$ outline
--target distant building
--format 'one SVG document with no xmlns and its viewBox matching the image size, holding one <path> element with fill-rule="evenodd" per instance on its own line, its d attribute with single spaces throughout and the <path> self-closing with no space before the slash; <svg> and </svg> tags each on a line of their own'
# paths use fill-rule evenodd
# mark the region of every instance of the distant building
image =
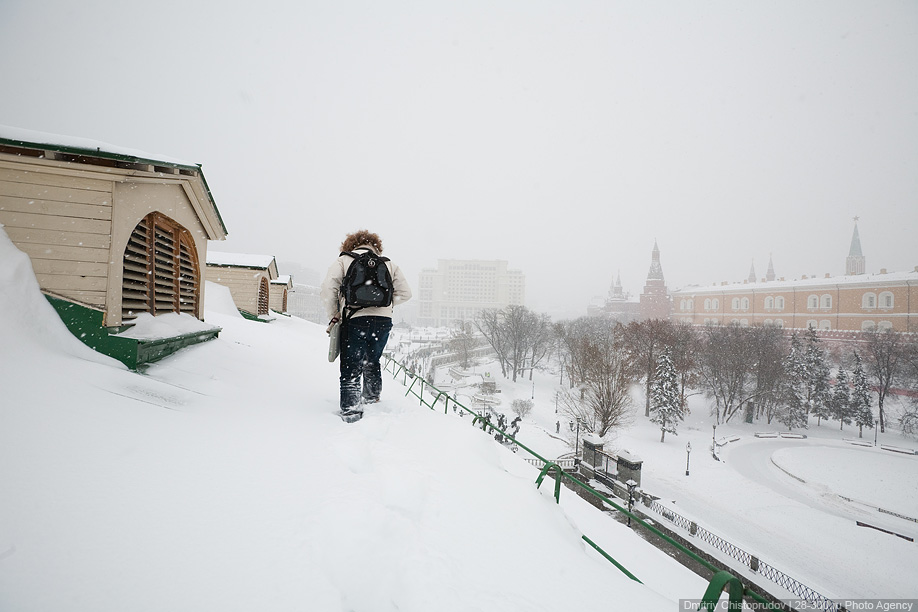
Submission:
<svg viewBox="0 0 918 612">
<path fill-rule="evenodd" d="M 642 320 L 653 319 L 669 319 L 672 308 L 672 301 L 667 290 L 660 261 L 660 252 L 656 240 L 652 252 L 652 260 L 645 285 L 640 297 L 640 316 Z"/>
<path fill-rule="evenodd" d="M 918 266 L 911 272 L 888 273 L 882 268 L 879 274 L 867 274 L 856 224 L 846 264 L 846 275 L 841 277 L 808 277 L 787 281 L 782 278 L 775 280 L 773 267 L 770 260 L 768 274 L 760 281 L 685 288 L 672 292 L 674 307 L 673 319 L 699 325 L 772 325 L 777 327 L 803 329 L 810 327 L 825 331 L 857 332 L 872 329 L 892 329 L 898 331 L 918 332 Z"/>
<path fill-rule="evenodd" d="M 587 314 L 592 317 L 605 317 L 626 324 L 640 319 L 640 303 L 630 299 L 630 295 L 624 291 L 621 282 L 620 274 L 618 274 L 610 287 L 608 295 L 601 304 L 589 306 Z"/>
<path fill-rule="evenodd" d="M 480 260 L 438 260 L 438 268 L 422 270 L 419 277 L 417 323 L 422 326 L 445 327 L 457 321 L 471 321 L 479 311 L 487 309 L 501 309 L 511 305 L 525 305 L 525 277 L 521 271 L 508 269 L 508 262 L 501 260 L 486 261 Z"/>
<path fill-rule="evenodd" d="M 271 282 L 279 278 L 275 258 L 269 255 L 230 253 L 209 251 L 207 255 L 206 268 L 206 279 L 228 287 L 237 308 L 243 315 L 253 318 L 269 314 L 271 306 L 270 295 Z"/>
<path fill-rule="evenodd" d="M 269 284 L 269 305 L 271 310 L 281 313 L 288 313 L 289 294 L 293 291 L 293 283 L 292 276 L 288 275 L 280 275 L 276 278 L 271 280 Z"/>
</svg>

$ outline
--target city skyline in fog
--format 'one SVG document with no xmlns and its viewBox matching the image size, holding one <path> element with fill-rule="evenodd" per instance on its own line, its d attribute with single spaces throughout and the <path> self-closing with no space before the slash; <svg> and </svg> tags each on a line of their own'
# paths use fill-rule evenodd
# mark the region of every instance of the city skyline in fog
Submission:
<svg viewBox="0 0 918 612">
<path fill-rule="evenodd" d="M 210 244 L 215 251 L 269 254 L 323 274 L 346 234 L 362 227 L 381 234 L 387 253 L 416 285 L 420 270 L 436 267 L 438 259 L 504 260 L 525 274 L 528 306 L 556 317 L 577 316 L 620 275 L 626 292 L 640 294 L 656 240 L 668 288 L 744 280 L 752 263 L 762 278 L 771 255 L 778 277 L 842 275 L 856 215 L 868 272 L 913 270 L 918 263 L 918 53 L 918 4 L 898 2 L 650 2 L 448 2 L 326 3 L 271 0 L 259 4 L 164 1 L 156 5 L 98 0 L 82 2 L 5 0 L 0 6 L 0 125 L 83 138 L 200 163 L 230 234 L 227 241 Z"/>
</svg>

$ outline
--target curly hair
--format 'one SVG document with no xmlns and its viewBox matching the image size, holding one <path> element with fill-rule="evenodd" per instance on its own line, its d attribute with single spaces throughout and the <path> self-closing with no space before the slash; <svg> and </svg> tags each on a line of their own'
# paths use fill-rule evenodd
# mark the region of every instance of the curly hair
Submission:
<svg viewBox="0 0 918 612">
<path fill-rule="evenodd" d="M 372 233 L 367 230 L 359 230 L 348 235 L 342 243 L 340 248 L 342 252 L 350 251 L 361 246 L 370 246 L 380 255 L 383 250 L 382 241 L 376 233 Z"/>
</svg>

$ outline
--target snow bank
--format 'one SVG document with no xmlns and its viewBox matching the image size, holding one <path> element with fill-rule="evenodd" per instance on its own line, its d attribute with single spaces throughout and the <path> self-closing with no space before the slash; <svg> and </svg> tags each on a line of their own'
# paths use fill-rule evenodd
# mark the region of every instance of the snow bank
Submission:
<svg viewBox="0 0 918 612">
<path fill-rule="evenodd" d="M 244 320 L 222 300 L 207 300 L 206 320 L 224 329 L 217 339 L 189 348 L 152 365 L 142 375 L 76 359 L 63 353 L 68 331 L 52 327 L 54 313 L 32 314 L 44 305 L 28 269 L 6 243 L 0 243 L 0 321 L 8 335 L 17 316 L 25 329 L 3 345 L 4 360 L 14 365 L 0 370 L 0 467 L 0 608 L 6 612 L 65 609 L 71 612 L 289 610 L 403 612 L 490 610 L 529 612 L 586 609 L 675 610 L 678 597 L 701 597 L 706 583 L 609 517 L 567 491 L 557 506 L 550 487 L 534 488 L 535 470 L 464 419 L 419 407 L 388 377 L 383 399 L 358 424 L 344 424 L 337 416 L 338 368 L 328 362 L 325 327 L 283 316 L 270 325 Z M 584 531 L 649 585 L 630 581 L 580 539 Z M 33 350 L 41 338 L 59 351 Z"/>
<path fill-rule="evenodd" d="M 0 347 L 0 368 L 11 365 L 21 359 L 20 352 L 47 351 L 64 354 L 115 367 L 124 367 L 116 361 L 94 351 L 83 344 L 72 335 L 40 290 L 29 257 L 14 245 L 0 224 Z"/>
<path fill-rule="evenodd" d="M 180 335 L 213 330 L 216 326 L 208 324 L 186 313 L 167 313 L 155 316 L 148 313 L 140 313 L 133 322 L 132 327 L 118 335 L 120 337 L 136 339 L 150 339 L 171 338 Z"/>
</svg>

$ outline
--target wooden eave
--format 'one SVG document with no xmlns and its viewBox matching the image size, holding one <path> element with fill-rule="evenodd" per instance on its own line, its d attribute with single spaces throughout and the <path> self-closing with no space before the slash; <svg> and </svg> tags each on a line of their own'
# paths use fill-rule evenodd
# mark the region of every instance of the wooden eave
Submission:
<svg viewBox="0 0 918 612">
<path fill-rule="evenodd" d="M 3 153 L 52 162 L 72 163 L 97 167 L 99 171 L 109 174 L 115 172 L 138 179 L 144 182 L 155 182 L 157 175 L 173 176 L 185 180 L 181 183 L 205 229 L 209 240 L 221 240 L 226 238 L 228 231 L 217 207 L 200 165 L 190 165 L 173 162 L 109 152 L 98 149 L 87 149 L 44 143 L 37 143 L 0 137 L 0 153 Z"/>
</svg>

